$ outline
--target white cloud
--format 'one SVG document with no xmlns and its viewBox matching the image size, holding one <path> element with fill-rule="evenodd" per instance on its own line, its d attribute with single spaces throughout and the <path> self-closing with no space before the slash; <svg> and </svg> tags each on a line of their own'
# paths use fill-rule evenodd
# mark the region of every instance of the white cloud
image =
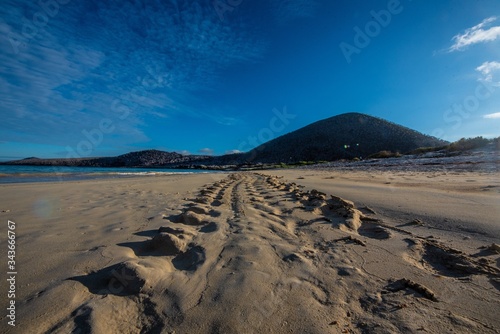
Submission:
<svg viewBox="0 0 500 334">
<path fill-rule="evenodd" d="M 203 148 L 198 151 L 198 152 L 205 155 L 212 155 L 214 154 L 214 150 L 209 148 Z"/>
<path fill-rule="evenodd" d="M 493 74 L 494 76 L 495 72 L 499 72 L 500 70 L 500 62 L 493 61 L 489 62 L 484 62 L 483 64 L 476 68 L 476 70 L 480 72 L 484 77 L 481 79 L 487 82 L 491 83 L 495 85 L 500 85 L 500 81 L 494 81 Z"/>
<path fill-rule="evenodd" d="M 242 153 L 242 151 L 236 149 L 234 150 L 230 150 L 225 152 L 225 154 L 233 154 Z"/>
<path fill-rule="evenodd" d="M 225 125 L 229 126 L 237 124 L 239 121 L 237 118 L 233 117 L 223 117 L 225 116 L 220 117 L 214 116 L 215 120 L 218 124 Z"/>
<path fill-rule="evenodd" d="M 491 17 L 484 20 L 479 24 L 470 28 L 466 29 L 462 34 L 458 34 L 453 37 L 452 40 L 454 43 L 448 50 L 449 52 L 462 50 L 469 46 L 474 44 L 487 42 L 491 42 L 495 40 L 500 37 L 500 26 L 494 26 L 487 28 L 488 25 L 497 20 L 497 17 Z"/>
<path fill-rule="evenodd" d="M 493 113 L 484 115 L 483 118 L 490 119 L 500 119 L 500 112 L 496 112 L 498 113 Z"/>
</svg>

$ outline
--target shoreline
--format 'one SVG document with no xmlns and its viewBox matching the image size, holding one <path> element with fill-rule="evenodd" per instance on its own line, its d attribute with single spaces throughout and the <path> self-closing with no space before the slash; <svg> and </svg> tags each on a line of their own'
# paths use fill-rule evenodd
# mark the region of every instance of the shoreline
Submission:
<svg viewBox="0 0 500 334">
<path fill-rule="evenodd" d="M 49 172 L 43 171 L 35 172 L 32 170 L 26 171 L 3 173 L 0 172 L 0 184 L 36 183 L 64 182 L 92 180 L 118 179 L 136 177 L 159 177 L 169 175 L 183 175 L 196 174 L 219 173 L 219 171 L 173 169 L 147 168 L 107 168 L 77 167 L 76 170 L 72 170 L 68 171 L 67 169 L 74 169 L 65 167 L 66 171 L 52 172 L 53 167 L 41 167 L 50 171 Z"/>
</svg>

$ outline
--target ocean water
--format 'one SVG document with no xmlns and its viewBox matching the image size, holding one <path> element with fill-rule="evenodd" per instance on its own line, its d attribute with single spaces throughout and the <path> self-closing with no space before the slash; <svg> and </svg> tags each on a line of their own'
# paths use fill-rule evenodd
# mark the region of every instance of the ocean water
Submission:
<svg viewBox="0 0 500 334">
<path fill-rule="evenodd" d="M 205 170 L 181 169 L 145 168 L 104 168 L 82 167 L 46 166 L 20 166 L 0 165 L 0 183 L 13 183 L 36 182 L 58 182 L 93 179 L 108 178 L 145 177 L 176 174 L 208 173 Z"/>
</svg>

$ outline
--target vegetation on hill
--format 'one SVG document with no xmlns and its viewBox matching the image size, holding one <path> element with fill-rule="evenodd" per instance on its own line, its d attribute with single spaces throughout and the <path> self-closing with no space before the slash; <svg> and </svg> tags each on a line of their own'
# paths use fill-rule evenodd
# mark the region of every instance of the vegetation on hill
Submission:
<svg viewBox="0 0 500 334">
<path fill-rule="evenodd" d="M 500 150 L 500 137 L 489 139 L 484 138 L 481 136 L 471 138 L 463 138 L 447 145 L 435 147 L 421 147 L 408 153 L 413 154 L 424 154 L 424 153 L 441 151 L 448 152 L 463 152 L 478 149 L 489 147 L 496 150 Z"/>
<path fill-rule="evenodd" d="M 490 144 L 491 143 L 493 143 L 494 139 L 490 140 L 484 138 L 480 136 L 479 137 L 471 138 L 463 138 L 457 141 L 452 143 L 445 148 L 449 151 L 467 151 L 475 149 L 482 148 Z M 495 139 L 498 141 L 499 137 Z"/>
<path fill-rule="evenodd" d="M 385 150 L 378 152 L 370 155 L 366 158 L 371 159 L 381 159 L 397 157 L 401 157 L 402 155 L 401 153 L 397 152 L 393 152 Z"/>
</svg>

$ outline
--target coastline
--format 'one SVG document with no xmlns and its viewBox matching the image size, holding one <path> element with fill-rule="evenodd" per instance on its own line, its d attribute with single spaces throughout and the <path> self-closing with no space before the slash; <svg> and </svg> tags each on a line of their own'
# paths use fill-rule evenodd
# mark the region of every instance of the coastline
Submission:
<svg viewBox="0 0 500 334">
<path fill-rule="evenodd" d="M 263 171 L 259 174 L 249 173 L 177 174 L 164 176 L 40 183 L 0 184 L 0 217 L 16 222 L 18 275 L 17 330 L 34 333 L 71 331 L 78 327 L 96 331 L 138 333 L 142 330 L 205 333 L 213 329 L 227 331 L 336 333 L 348 329 L 352 332 L 420 331 L 440 332 L 447 330 L 493 333 L 500 328 L 496 311 L 500 305 L 500 255 L 486 248 L 499 239 L 500 177 L 497 173 L 343 171 L 296 169 Z M 175 235 L 174 249 L 151 248 L 161 226 Z M 119 291 L 102 292 L 113 273 L 124 272 L 131 281 Z M 17 331 L 5 327 L 6 318 L 1 314 L 2 325 L 8 333 Z"/>
<path fill-rule="evenodd" d="M 216 173 L 219 171 L 213 171 L 189 169 L 172 169 L 161 167 L 120 167 L 116 168 L 108 167 L 78 167 L 56 166 L 28 166 L 17 165 L 15 166 L 0 166 L 0 184 L 19 183 L 34 183 L 57 182 L 80 181 L 89 180 L 140 177 L 151 177 L 180 174 Z"/>
</svg>

